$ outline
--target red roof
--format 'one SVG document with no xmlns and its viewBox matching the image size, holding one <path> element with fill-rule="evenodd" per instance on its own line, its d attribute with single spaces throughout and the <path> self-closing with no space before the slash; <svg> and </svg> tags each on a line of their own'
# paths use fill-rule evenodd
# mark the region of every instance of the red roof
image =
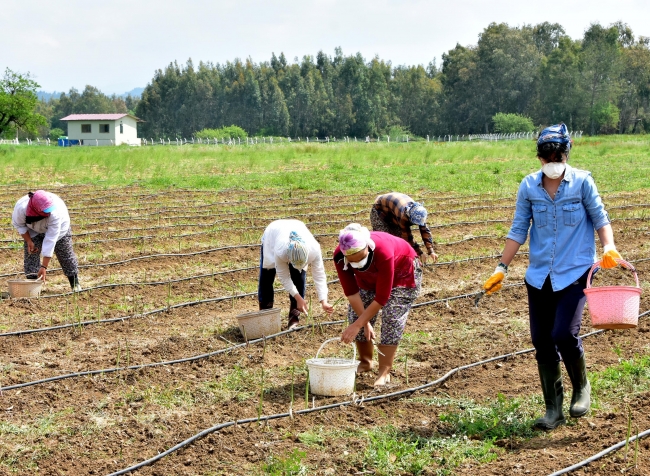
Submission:
<svg viewBox="0 0 650 476">
<path fill-rule="evenodd" d="M 140 119 L 136 117 L 129 114 L 123 113 L 118 113 L 114 114 L 72 114 L 61 119 L 61 121 L 92 121 L 103 120 L 112 121 L 120 119 L 127 116 L 134 118 L 137 122 L 145 122 Z"/>
</svg>

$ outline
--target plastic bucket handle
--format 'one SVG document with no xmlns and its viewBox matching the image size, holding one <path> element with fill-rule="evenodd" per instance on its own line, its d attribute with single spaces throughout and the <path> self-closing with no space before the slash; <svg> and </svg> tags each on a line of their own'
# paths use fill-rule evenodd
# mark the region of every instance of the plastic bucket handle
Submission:
<svg viewBox="0 0 650 476">
<path fill-rule="evenodd" d="M 315 358 L 318 358 L 319 354 L 327 343 L 334 341 L 341 341 L 340 337 L 336 337 L 328 339 L 327 340 L 323 342 L 316 354 Z M 353 359 L 351 360 L 356 360 L 356 345 L 353 345 Z"/>
<path fill-rule="evenodd" d="M 620 264 L 621 266 L 630 270 L 634 273 L 636 284 L 636 288 L 640 288 L 638 276 L 636 270 L 632 264 L 622 259 L 616 259 L 616 262 Z M 601 267 L 602 261 L 598 261 L 593 264 L 589 272 L 587 279 L 587 284 L 586 288 L 589 289 L 591 288 L 591 283 L 592 273 L 597 269 Z"/>
</svg>

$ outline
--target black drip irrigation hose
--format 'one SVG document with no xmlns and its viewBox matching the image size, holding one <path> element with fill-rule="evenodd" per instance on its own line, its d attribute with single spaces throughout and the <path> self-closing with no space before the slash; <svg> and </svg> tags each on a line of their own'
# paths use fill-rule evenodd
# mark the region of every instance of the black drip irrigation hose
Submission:
<svg viewBox="0 0 650 476">
<path fill-rule="evenodd" d="M 113 323 L 147 316 L 180 308 L 189 307 L 201 304 L 219 302 L 253 296 L 258 296 L 256 291 L 251 293 L 247 293 L 203 299 L 174 304 L 144 312 L 115 318 L 84 321 L 77 322 L 42 328 L 30 329 L 0 333 L 0 337 L 20 336 L 25 335 L 69 328 L 80 328 L 91 325 L 105 323 Z M 284 288 L 274 289 L 274 293 L 285 292 Z M 327 285 L 337 283 L 338 279 L 326 282 Z"/>
<path fill-rule="evenodd" d="M 240 268 L 211 273 L 186 277 L 165 281 L 138 282 L 126 283 L 113 283 L 84 288 L 80 291 L 72 291 L 64 293 L 42 295 L 37 299 L 44 299 L 58 297 L 64 297 L 100 289 L 109 288 L 113 288 L 131 286 L 135 287 L 144 286 L 152 286 L 165 285 L 187 281 L 198 279 L 208 278 L 221 275 L 253 270 L 258 270 L 260 266 L 254 266 L 250 267 Z"/>
<path fill-rule="evenodd" d="M 214 248 L 194 252 L 184 253 L 165 253 L 148 255 L 129 258 L 124 260 L 111 262 L 80 265 L 77 267 L 80 269 L 111 266 L 118 265 L 140 260 L 165 257 L 184 257 L 193 256 L 231 249 L 237 249 L 257 247 L 262 246 L 259 244 L 247 244 L 243 245 L 233 245 Z M 23 274 L 18 272 L 16 273 L 0 274 L 0 278 L 13 276 Z M 59 271 L 63 268 L 53 268 L 47 272 L 49 273 L 55 271 Z"/>
<path fill-rule="evenodd" d="M 629 438 L 618 443 L 578 463 L 560 470 L 549 475 L 550 476 L 558 476 L 572 472 L 598 460 L 611 453 L 624 447 L 629 443 L 634 442 L 635 440 L 650 436 L 650 428 Z"/>
<path fill-rule="evenodd" d="M 135 261 L 165 257 L 187 257 L 233 249 L 256 248 L 261 246 L 261 243 L 253 243 L 255 244 L 231 245 L 193 252 L 185 253 L 164 253 L 139 256 L 111 262 L 87 264 L 78 266 L 79 269 L 114 266 L 120 265 Z M 435 263 L 431 266 L 439 266 L 453 264 L 463 262 L 500 257 L 501 254 L 482 256 L 466 258 L 459 260 Z M 19 272 L 0 274 L 0 278 L 15 276 L 23 274 Z M 53 268 L 47 271 L 50 273 L 63 270 L 61 268 Z M 339 236 L 333 233 L 331 234 L 320 234 L 316 236 Z M 527 255 L 527 252 L 518 252 L 517 255 Z M 333 258 L 323 258 L 323 261 L 331 261 Z"/>
<path fill-rule="evenodd" d="M 141 368 L 161 366 L 193 361 L 211 357 L 245 345 L 245 344 L 239 344 L 214 352 L 172 361 L 165 361 L 147 364 L 136 365 L 127 367 L 120 367 L 98 370 L 94 370 L 71 373 L 34 381 L 26 382 L 5 387 L 0 387 L 0 392 L 50 382 L 82 376 L 92 375 L 115 372 L 123 370 L 137 370 Z M 411 307 L 414 308 L 465 298 L 475 297 L 482 292 L 465 294 L 416 304 Z M 345 323 L 344 319 L 339 321 L 329 321 L 317 324 L 312 324 L 298 327 L 295 329 L 301 329 L 324 325 L 331 325 Z M 283 331 L 279 333 L 267 336 L 266 339 L 274 338 L 288 333 L 291 331 Z M 46 328 L 34 330 L 37 332 L 43 332 L 60 328 L 61 326 L 53 328 Z M 144 316 L 144 314 L 140 315 L 127 316 L 123 318 L 117 318 L 117 320 L 127 319 Z M 504 286 L 504 288 L 511 287 L 522 286 L 524 283 L 516 283 Z M 264 338 L 248 341 L 248 343 L 253 343 L 262 342 Z M 15 331 L 22 334 L 11 334 L 12 335 L 23 335 L 31 332 L 27 331 Z M 79 324 L 71 324 L 68 326 L 75 326 L 84 325 L 85 323 Z M 163 312 L 159 310 L 150 311 L 150 313 Z M 10 334 L 0 334 L 0 337 L 6 336 Z M 245 296 L 253 295 L 257 293 L 252 293 Z M 192 305 L 189 303 L 182 303 L 186 305 Z M 94 323 L 100 321 L 88 321 Z M 110 322 L 115 322 L 113 318 Z M 168 309 L 164 307 L 163 311 Z"/>
<path fill-rule="evenodd" d="M 127 241 L 134 241 L 155 240 L 153 239 L 164 240 L 179 239 L 193 237 L 206 234 L 205 230 L 197 232 L 187 233 L 172 235 L 140 235 L 105 239 L 93 240 L 79 240 L 74 243 L 74 247 L 83 246 L 94 244 L 122 242 Z M 0 240 L 0 243 L 14 243 L 14 246 L 4 246 L 0 247 L 0 250 L 16 250 L 22 248 L 23 245 L 21 241 L 16 239 L 8 239 L 6 240 Z M 338 236 L 338 233 L 313 233 L 313 237 L 334 236 Z M 241 230 L 248 229 L 242 227 Z"/>
<path fill-rule="evenodd" d="M 213 357 L 239 348 L 277 338 L 277 337 L 306 329 L 339 324 L 346 322 L 344 319 L 337 321 L 328 321 L 300 326 L 274 334 L 242 343 L 232 345 L 223 349 L 212 352 L 174 360 L 135 365 L 124 367 L 118 367 L 95 370 L 84 371 L 61 375 L 38 380 L 11 385 L 4 387 L 0 387 L 0 393 L 6 391 L 53 382 L 61 380 L 79 377 L 105 374 L 131 370 L 139 370 L 144 368 L 148 368 L 192 362 Z"/>
<path fill-rule="evenodd" d="M 19 336 L 64 329 L 71 328 L 80 328 L 96 324 L 120 322 L 136 318 L 140 318 L 168 311 L 174 309 L 183 308 L 205 303 L 218 302 L 230 300 L 235 298 L 239 298 L 252 296 L 256 296 L 257 292 L 252 293 L 247 293 L 231 296 L 225 296 L 186 302 L 155 309 L 140 313 L 114 318 L 83 321 L 42 328 L 21 330 L 3 333 L 0 333 L 0 337 L 4 337 Z"/>
<path fill-rule="evenodd" d="M 228 427 L 253 423 L 259 423 L 282 418 L 292 418 L 296 415 L 300 415 L 348 406 L 377 401 L 391 399 L 405 395 L 409 395 L 441 384 L 458 372 L 489 363 L 502 360 L 534 352 L 535 348 L 529 348 L 457 367 L 450 370 L 440 378 L 416 387 L 366 398 L 362 397 L 357 399 L 354 393 L 352 400 L 294 411 L 290 408 L 289 412 L 244 419 L 220 423 L 198 433 L 177 444 L 171 448 L 149 459 L 132 466 L 110 474 L 109 476 L 116 476 L 130 473 L 152 464 L 173 453 L 210 434 Z M 586 338 L 605 331 L 604 330 L 599 330 L 580 336 Z M 638 317 L 646 316 L 650 311 L 646 311 Z"/>
<path fill-rule="evenodd" d="M 18 330 L 4 333 L 0 333 L 0 338 L 14 336 L 19 336 L 69 328 L 80 328 L 96 324 L 119 322 L 136 318 L 140 318 L 174 309 L 187 307 L 207 303 L 219 302 L 246 297 L 257 296 L 258 292 L 253 292 L 234 295 L 211 298 L 185 302 L 167 306 L 140 313 L 114 318 L 83 321 L 42 328 Z M 411 307 L 413 308 L 465 298 L 479 296 L 483 291 L 477 292 L 448 297 L 416 304 Z M 521 286 L 525 283 L 521 282 L 519 283 L 507 284 L 503 288 Z M 329 285 L 340 281 L 336 279 L 326 282 Z M 284 288 L 280 288 L 273 291 L 276 293 L 284 292 Z"/>
</svg>

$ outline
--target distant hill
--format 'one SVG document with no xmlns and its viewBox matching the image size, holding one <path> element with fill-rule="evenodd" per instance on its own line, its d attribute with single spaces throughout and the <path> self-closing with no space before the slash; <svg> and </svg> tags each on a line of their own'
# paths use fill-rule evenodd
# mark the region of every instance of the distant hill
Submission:
<svg viewBox="0 0 650 476">
<path fill-rule="evenodd" d="M 51 99 L 58 99 L 62 93 L 54 91 L 54 92 L 37 91 L 37 96 L 39 100 L 49 101 Z"/>
<path fill-rule="evenodd" d="M 142 87 L 137 87 L 128 92 L 118 95 L 121 97 L 125 97 L 129 95 L 133 97 L 141 97 L 142 93 L 145 89 Z"/>
<path fill-rule="evenodd" d="M 61 96 L 62 92 L 56 92 L 58 91 L 51 92 L 41 91 L 37 91 L 37 96 L 39 100 L 49 101 L 51 99 L 57 99 Z M 140 97 L 145 88 L 142 87 L 137 87 L 129 91 L 121 94 L 117 94 L 118 97 L 126 98 L 129 95 L 133 97 Z M 111 94 L 107 95 L 111 97 Z"/>
</svg>

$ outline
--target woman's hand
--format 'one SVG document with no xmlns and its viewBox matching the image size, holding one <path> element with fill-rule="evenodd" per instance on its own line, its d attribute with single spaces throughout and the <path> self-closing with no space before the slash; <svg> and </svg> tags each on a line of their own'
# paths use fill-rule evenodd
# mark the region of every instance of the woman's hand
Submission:
<svg viewBox="0 0 650 476">
<path fill-rule="evenodd" d="M 369 321 L 364 327 L 364 334 L 368 342 L 369 341 L 374 341 L 375 339 L 375 335 L 374 330 L 372 325 L 371 325 Z"/>
<path fill-rule="evenodd" d="M 363 327 L 365 337 L 368 341 L 372 341 L 375 339 L 375 335 L 374 330 L 370 322 L 366 323 L 364 326 L 360 326 L 357 322 L 349 325 L 343 332 L 341 336 L 341 341 L 347 344 L 353 342 L 361 329 Z"/>
<path fill-rule="evenodd" d="M 31 240 L 26 240 L 28 251 L 29 254 L 35 254 L 39 252 L 39 249 L 35 246 L 34 242 L 30 239 Z"/>
<path fill-rule="evenodd" d="M 297 303 L 297 309 L 301 312 L 307 315 L 308 311 L 308 310 L 306 302 L 300 295 L 298 292 L 294 297 Z"/>
<path fill-rule="evenodd" d="M 321 303 L 322 309 L 328 314 L 332 314 L 334 308 L 333 307 L 333 306 L 328 303 L 327 300 L 322 300 Z"/>
<path fill-rule="evenodd" d="M 601 263 L 602 268 L 608 269 L 617 267 L 618 265 L 617 259 L 622 259 L 622 257 L 613 244 L 609 244 L 604 247 L 604 251 Z"/>
<path fill-rule="evenodd" d="M 42 279 L 43 282 L 47 281 L 46 280 L 47 270 L 48 269 L 42 266 L 41 267 L 38 272 L 37 277 L 37 279 Z"/>
<path fill-rule="evenodd" d="M 426 264 L 430 261 L 433 265 L 433 263 L 437 262 L 438 256 L 436 253 L 432 252 L 430 253 L 424 253 L 419 257 L 422 265 Z"/>
<path fill-rule="evenodd" d="M 483 286 L 486 294 L 489 295 L 496 292 L 501 289 L 503 282 L 505 279 L 507 271 L 506 267 L 500 263 L 495 269 L 494 273 L 486 281 Z"/>
<path fill-rule="evenodd" d="M 351 324 L 342 332 L 341 337 L 341 341 L 346 344 L 350 343 L 354 341 L 361 328 L 356 322 Z"/>
</svg>

